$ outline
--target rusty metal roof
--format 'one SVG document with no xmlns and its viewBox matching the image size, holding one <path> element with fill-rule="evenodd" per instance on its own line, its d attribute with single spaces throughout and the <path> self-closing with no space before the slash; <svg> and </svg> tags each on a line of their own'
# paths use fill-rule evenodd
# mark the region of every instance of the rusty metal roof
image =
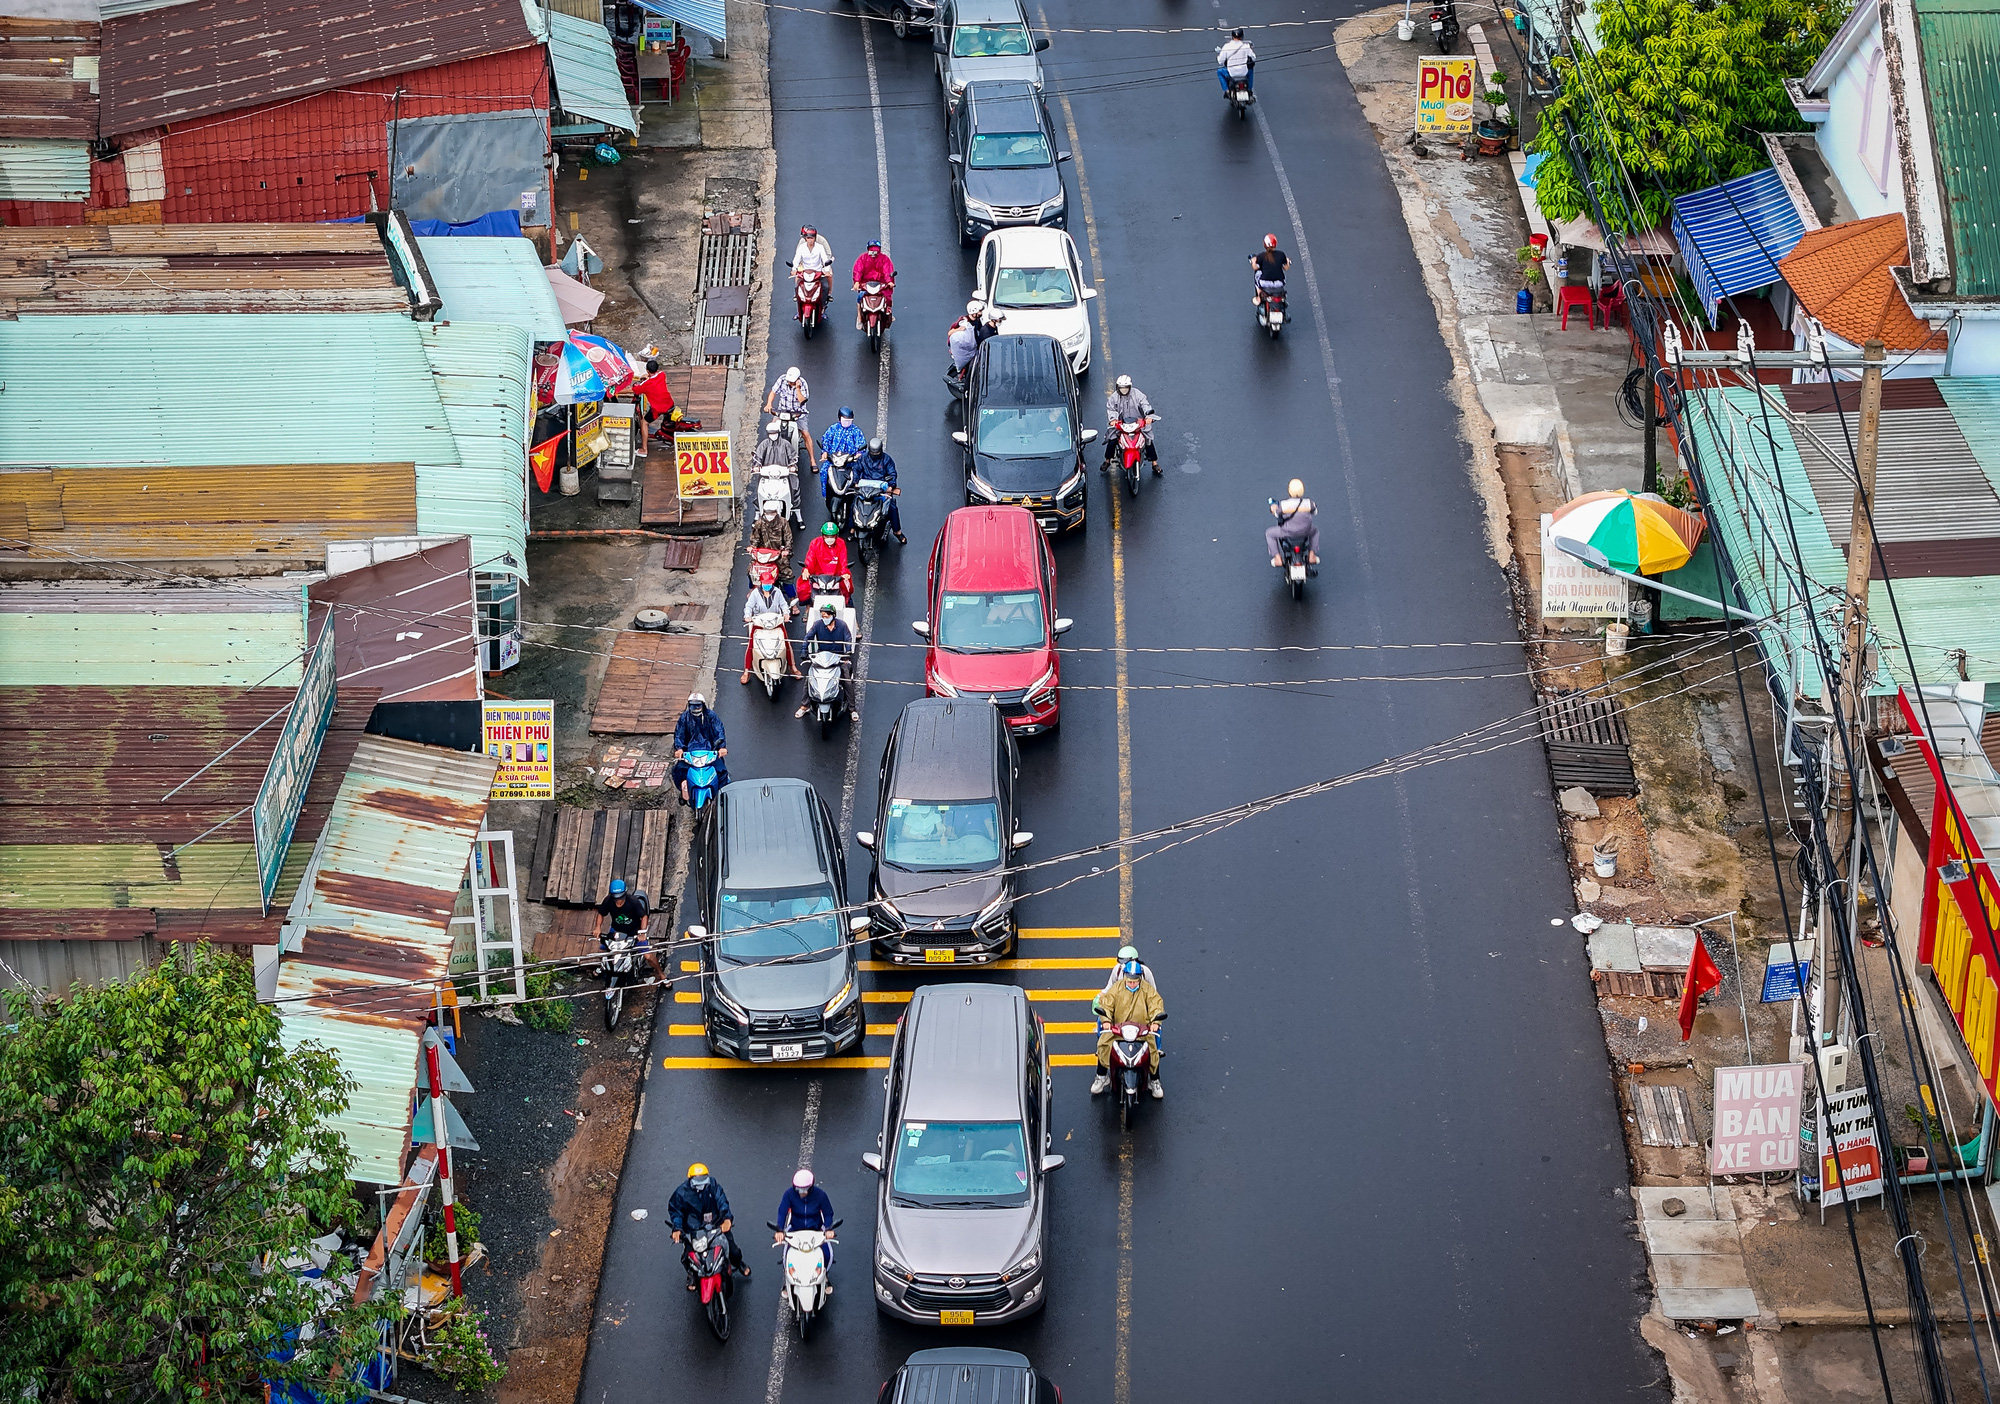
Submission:
<svg viewBox="0 0 2000 1404">
<path fill-rule="evenodd" d="M 10 740 L 0 751 L 0 939 L 135 939 L 138 935 L 260 944 L 276 941 L 280 911 L 263 917 L 247 807 L 257 794 L 281 728 L 265 724 L 293 700 L 292 688 L 0 687 L 0 723 Z M 343 689 L 294 832 L 277 900 L 287 901 L 328 813 L 378 695 L 373 689 Z M 165 796 L 218 756 L 223 758 L 167 800 Z"/>
<path fill-rule="evenodd" d="M 313 605 L 331 607 L 335 622 L 336 673 L 342 684 L 380 688 L 382 701 L 476 700 L 482 695 L 471 539 L 462 537 L 408 556 L 356 569 L 314 584 L 310 591 Z"/>
<path fill-rule="evenodd" d="M 373 226 L 365 224 L 109 225 L 0 229 L 0 316 L 131 313 L 304 312 L 409 313 L 409 294 L 397 283 L 387 252 Z"/>
<path fill-rule="evenodd" d="M 324 91 L 347 84 L 534 45 L 520 0 L 198 0 L 170 7 L 111 19 L 103 25 L 102 133 L 112 135 Z"/>
<path fill-rule="evenodd" d="M 41 139 L 88 142 L 98 137 L 100 25 L 89 21 L 0 17 L 0 138 Z"/>
<path fill-rule="evenodd" d="M 319 844 L 314 871 L 292 902 L 288 922 L 304 929 L 303 938 L 281 958 L 276 993 L 288 1045 L 311 1039 L 333 1051 L 357 1086 L 347 1111 L 331 1120 L 354 1156 L 351 1179 L 395 1184 L 409 1139 L 418 1038 L 449 967 L 453 936 L 450 923 L 486 809 L 497 762 L 482 756 L 370 735 L 358 745 Z"/>
</svg>

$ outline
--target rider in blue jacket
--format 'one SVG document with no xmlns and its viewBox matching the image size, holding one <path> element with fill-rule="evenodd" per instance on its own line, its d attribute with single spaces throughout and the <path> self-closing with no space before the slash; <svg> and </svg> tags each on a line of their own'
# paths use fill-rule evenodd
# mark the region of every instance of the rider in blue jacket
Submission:
<svg viewBox="0 0 2000 1404">
<path fill-rule="evenodd" d="M 692 750 L 714 751 L 718 755 L 716 785 L 717 791 L 729 783 L 726 764 L 721 763 L 727 752 L 724 728 L 719 716 L 706 705 L 705 698 L 699 693 L 693 693 L 676 723 L 673 739 L 674 760 L 672 778 L 684 801 L 688 801 L 686 752 Z"/>
<path fill-rule="evenodd" d="M 833 517 L 831 486 L 829 480 L 830 454 L 860 455 L 866 443 L 863 433 L 856 424 L 853 409 L 849 406 L 842 406 L 836 423 L 827 428 L 820 439 L 819 477 L 827 518 Z"/>
<path fill-rule="evenodd" d="M 783 1243 L 786 1233 L 797 1230 L 817 1230 L 830 1233 L 834 1223 L 834 1214 L 830 1199 L 825 1190 L 817 1185 L 812 1170 L 802 1168 L 794 1176 L 791 1187 L 783 1195 L 775 1217 L 776 1231 L 774 1242 Z M 823 1243 L 822 1248 L 826 1263 L 830 1267 L 832 1259 L 830 1244 Z"/>
<path fill-rule="evenodd" d="M 902 529 L 897 499 L 900 495 L 894 459 L 886 453 L 884 440 L 879 436 L 867 441 L 866 450 L 855 464 L 857 480 L 862 478 L 883 480 L 888 484 L 887 521 L 898 542 L 908 544 Z"/>
</svg>

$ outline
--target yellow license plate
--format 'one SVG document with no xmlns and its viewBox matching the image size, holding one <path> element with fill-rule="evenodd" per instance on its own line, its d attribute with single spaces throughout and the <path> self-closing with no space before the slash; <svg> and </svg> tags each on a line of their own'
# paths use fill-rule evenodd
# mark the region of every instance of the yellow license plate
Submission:
<svg viewBox="0 0 2000 1404">
<path fill-rule="evenodd" d="M 956 951 L 952 948 L 927 948 L 925 952 L 926 963 L 936 964 L 941 963 L 955 963 Z"/>
<path fill-rule="evenodd" d="M 969 1326 L 974 1324 L 974 1313 L 970 1310 L 940 1310 L 939 1317 L 941 1325 Z"/>
</svg>

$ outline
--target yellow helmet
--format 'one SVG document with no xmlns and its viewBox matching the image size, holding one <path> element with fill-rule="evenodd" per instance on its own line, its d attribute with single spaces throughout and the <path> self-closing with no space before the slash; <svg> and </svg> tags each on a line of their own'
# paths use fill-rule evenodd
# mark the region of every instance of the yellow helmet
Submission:
<svg viewBox="0 0 2000 1404">
<path fill-rule="evenodd" d="M 697 1162 L 689 1166 L 687 1174 L 689 1179 L 706 1177 L 710 1175 L 710 1170 L 705 1164 Z"/>
</svg>

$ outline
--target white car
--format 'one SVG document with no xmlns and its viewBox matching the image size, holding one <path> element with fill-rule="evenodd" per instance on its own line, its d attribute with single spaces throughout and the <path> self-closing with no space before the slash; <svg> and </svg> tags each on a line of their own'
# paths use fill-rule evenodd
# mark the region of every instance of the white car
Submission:
<svg viewBox="0 0 2000 1404">
<path fill-rule="evenodd" d="M 1092 345 L 1091 319 L 1087 303 L 1099 294 L 1084 281 L 1075 245 L 1067 232 L 1054 228 L 1022 226 L 998 229 L 984 238 L 977 260 L 978 285 L 973 295 L 1005 315 L 1000 329 L 1009 334 L 1043 334 L 1059 340 L 1075 372 L 1080 377 L 1090 365 Z"/>
</svg>

